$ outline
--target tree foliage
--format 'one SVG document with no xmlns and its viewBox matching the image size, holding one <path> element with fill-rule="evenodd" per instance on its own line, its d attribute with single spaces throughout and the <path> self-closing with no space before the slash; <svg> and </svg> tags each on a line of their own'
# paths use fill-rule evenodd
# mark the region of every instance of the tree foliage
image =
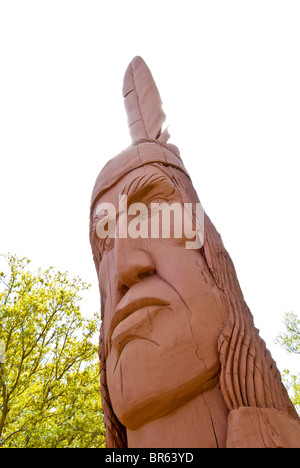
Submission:
<svg viewBox="0 0 300 468">
<path fill-rule="evenodd" d="M 287 312 L 289 313 L 285 313 L 284 318 L 285 332 L 280 334 L 275 341 L 280 344 L 287 352 L 291 353 L 300 354 L 300 320 L 295 313 L 291 312 Z"/>
<path fill-rule="evenodd" d="M 300 354 L 300 320 L 296 314 L 292 312 L 287 312 L 284 316 L 285 331 L 276 338 L 275 342 L 281 346 L 289 353 Z M 288 391 L 292 401 L 295 407 L 300 415 L 300 374 L 296 375 L 292 375 L 289 370 L 285 369 L 282 375 L 283 381 Z"/>
<path fill-rule="evenodd" d="M 29 271 L 29 259 L 20 259 L 12 255 L 7 255 L 6 259 L 10 268 L 9 278 L 0 272 L 3 286 L 0 291 L 0 340 L 2 344 L 2 359 L 0 359 L 0 447 L 34 447 L 38 448 L 91 447 L 100 447 L 104 445 L 104 429 L 99 387 L 99 378 L 97 350 L 93 341 L 96 331 L 99 327 L 99 316 L 95 313 L 92 318 L 84 318 L 79 310 L 80 292 L 90 287 L 78 277 L 69 280 L 68 273 L 57 272 L 51 267 L 45 271 L 40 270 L 34 274 Z"/>
</svg>

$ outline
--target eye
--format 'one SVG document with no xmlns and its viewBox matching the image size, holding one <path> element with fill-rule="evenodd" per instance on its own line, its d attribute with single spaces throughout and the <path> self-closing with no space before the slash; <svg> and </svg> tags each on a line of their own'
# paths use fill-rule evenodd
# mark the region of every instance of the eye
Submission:
<svg viewBox="0 0 300 468">
<path fill-rule="evenodd" d="M 95 241 L 100 254 L 102 260 L 103 255 L 108 252 L 114 248 L 115 240 L 114 238 L 107 236 L 104 238 L 99 238 L 97 234 L 96 232 L 94 235 L 94 239 Z"/>
<path fill-rule="evenodd" d="M 108 236 L 104 239 L 100 239 L 102 240 L 102 249 L 103 253 L 106 252 L 110 251 L 114 246 L 114 243 L 115 239 Z"/>
<path fill-rule="evenodd" d="M 97 244 L 100 254 L 101 258 L 102 257 L 104 253 L 109 251 L 110 250 L 114 247 L 114 238 L 108 234 L 108 235 L 102 238 L 98 236 L 97 227 L 98 223 L 103 219 L 103 217 L 107 215 L 107 212 L 103 211 L 100 211 L 94 219 L 93 224 L 92 234 L 95 242 Z M 107 224 L 106 222 L 103 227 L 106 231 L 107 228 Z"/>
<path fill-rule="evenodd" d="M 161 205 L 166 203 L 170 203 L 172 200 L 168 197 L 163 197 L 153 196 L 146 204 L 146 206 L 148 210 L 149 216 L 153 215 Z M 154 206 L 151 205 L 153 204 Z"/>
</svg>

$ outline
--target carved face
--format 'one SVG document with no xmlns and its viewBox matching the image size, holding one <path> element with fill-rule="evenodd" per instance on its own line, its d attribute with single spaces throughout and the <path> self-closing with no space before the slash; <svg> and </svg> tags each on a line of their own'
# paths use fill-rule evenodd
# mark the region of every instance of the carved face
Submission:
<svg viewBox="0 0 300 468">
<path fill-rule="evenodd" d="M 117 226 L 121 219 L 118 215 L 119 195 L 127 195 L 127 206 L 139 202 L 147 206 L 151 203 L 178 203 L 183 205 L 183 195 L 161 168 L 151 165 L 146 165 L 127 174 L 101 197 L 94 209 L 94 235 L 101 257 L 98 275 L 104 315 L 104 331 L 106 351 L 106 365 L 108 389 L 115 414 L 126 427 L 134 429 L 153 419 L 166 415 L 215 384 L 219 369 L 217 346 L 218 337 L 226 319 L 226 311 L 218 290 L 209 273 L 200 251 L 185 249 L 186 238 L 162 237 L 133 238 L 129 236 L 103 239 L 97 238 L 96 226 L 103 213 L 97 213 L 98 204 L 108 202 L 116 206 Z M 132 219 L 128 215 L 128 225 Z"/>
</svg>

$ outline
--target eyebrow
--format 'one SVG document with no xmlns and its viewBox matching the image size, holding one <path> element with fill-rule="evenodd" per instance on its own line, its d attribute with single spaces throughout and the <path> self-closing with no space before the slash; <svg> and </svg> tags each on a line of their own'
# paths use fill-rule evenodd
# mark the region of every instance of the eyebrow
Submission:
<svg viewBox="0 0 300 468">
<path fill-rule="evenodd" d="M 161 174 L 157 173 L 152 173 L 154 174 L 138 176 L 128 183 L 123 189 L 121 195 L 127 195 L 127 205 L 129 205 L 144 198 L 148 196 L 151 191 L 155 190 L 159 190 L 161 183 L 166 183 L 170 186 L 170 191 L 166 196 L 165 192 L 160 194 L 162 198 L 167 196 L 168 197 L 172 196 L 177 190 L 172 180 L 165 176 Z M 100 213 L 96 213 L 93 219 L 92 228 L 92 233 L 95 233 L 97 223 L 101 217 Z M 116 206 L 116 220 L 118 220 L 119 214 Z"/>
<path fill-rule="evenodd" d="M 157 190 L 156 196 L 160 195 L 166 198 L 172 196 L 177 190 L 173 182 L 167 177 L 161 174 L 157 173 L 152 173 L 154 174 L 138 176 L 128 183 L 123 189 L 121 195 L 127 195 L 127 204 L 128 206 L 136 201 L 143 199 L 148 196 L 151 191 Z M 94 236 L 96 229 L 97 223 L 102 216 L 100 213 L 96 213 L 93 219 L 92 226 L 92 233 Z M 162 193 L 162 191 L 159 195 L 158 191 L 161 187 L 161 183 L 165 183 L 164 182 L 168 184 L 170 189 L 169 194 Z M 117 207 L 116 208 L 116 220 L 118 220 L 119 214 Z"/>
<path fill-rule="evenodd" d="M 143 198 L 149 194 L 153 189 L 155 190 L 160 189 L 161 183 L 166 182 L 170 187 L 170 191 L 167 196 L 173 195 L 176 189 L 174 185 L 171 180 L 163 175 L 155 173 L 148 175 L 138 176 L 125 186 L 122 192 L 122 195 L 127 195 L 128 199 L 128 204 L 138 200 L 140 197 Z M 162 193 L 161 195 L 166 195 Z"/>
</svg>

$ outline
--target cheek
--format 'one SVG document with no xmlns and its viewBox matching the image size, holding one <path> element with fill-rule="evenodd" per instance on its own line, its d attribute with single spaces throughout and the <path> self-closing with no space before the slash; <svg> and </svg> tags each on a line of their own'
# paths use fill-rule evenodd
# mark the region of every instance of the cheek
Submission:
<svg viewBox="0 0 300 468">
<path fill-rule="evenodd" d="M 184 303 L 188 312 L 188 317 L 195 336 L 197 335 L 197 341 L 202 342 L 215 344 L 222 330 L 227 319 L 227 310 L 217 287 L 213 280 L 201 255 L 198 251 L 186 250 L 185 248 L 173 247 L 169 245 L 164 256 L 158 256 L 156 262 L 158 275 L 176 290 Z M 157 247 L 156 252 L 160 252 Z"/>
<path fill-rule="evenodd" d="M 185 302 L 187 298 L 191 296 L 193 288 L 198 279 L 195 275 L 195 272 L 193 266 L 195 263 L 194 255 L 191 255 L 191 251 L 185 249 L 181 239 L 158 239 L 156 240 L 150 240 L 148 244 L 150 254 L 154 260 L 157 275 L 174 289 Z M 197 294 L 197 287 L 195 287 L 195 291 Z M 198 275 L 201 272 L 197 272 Z"/>
</svg>

